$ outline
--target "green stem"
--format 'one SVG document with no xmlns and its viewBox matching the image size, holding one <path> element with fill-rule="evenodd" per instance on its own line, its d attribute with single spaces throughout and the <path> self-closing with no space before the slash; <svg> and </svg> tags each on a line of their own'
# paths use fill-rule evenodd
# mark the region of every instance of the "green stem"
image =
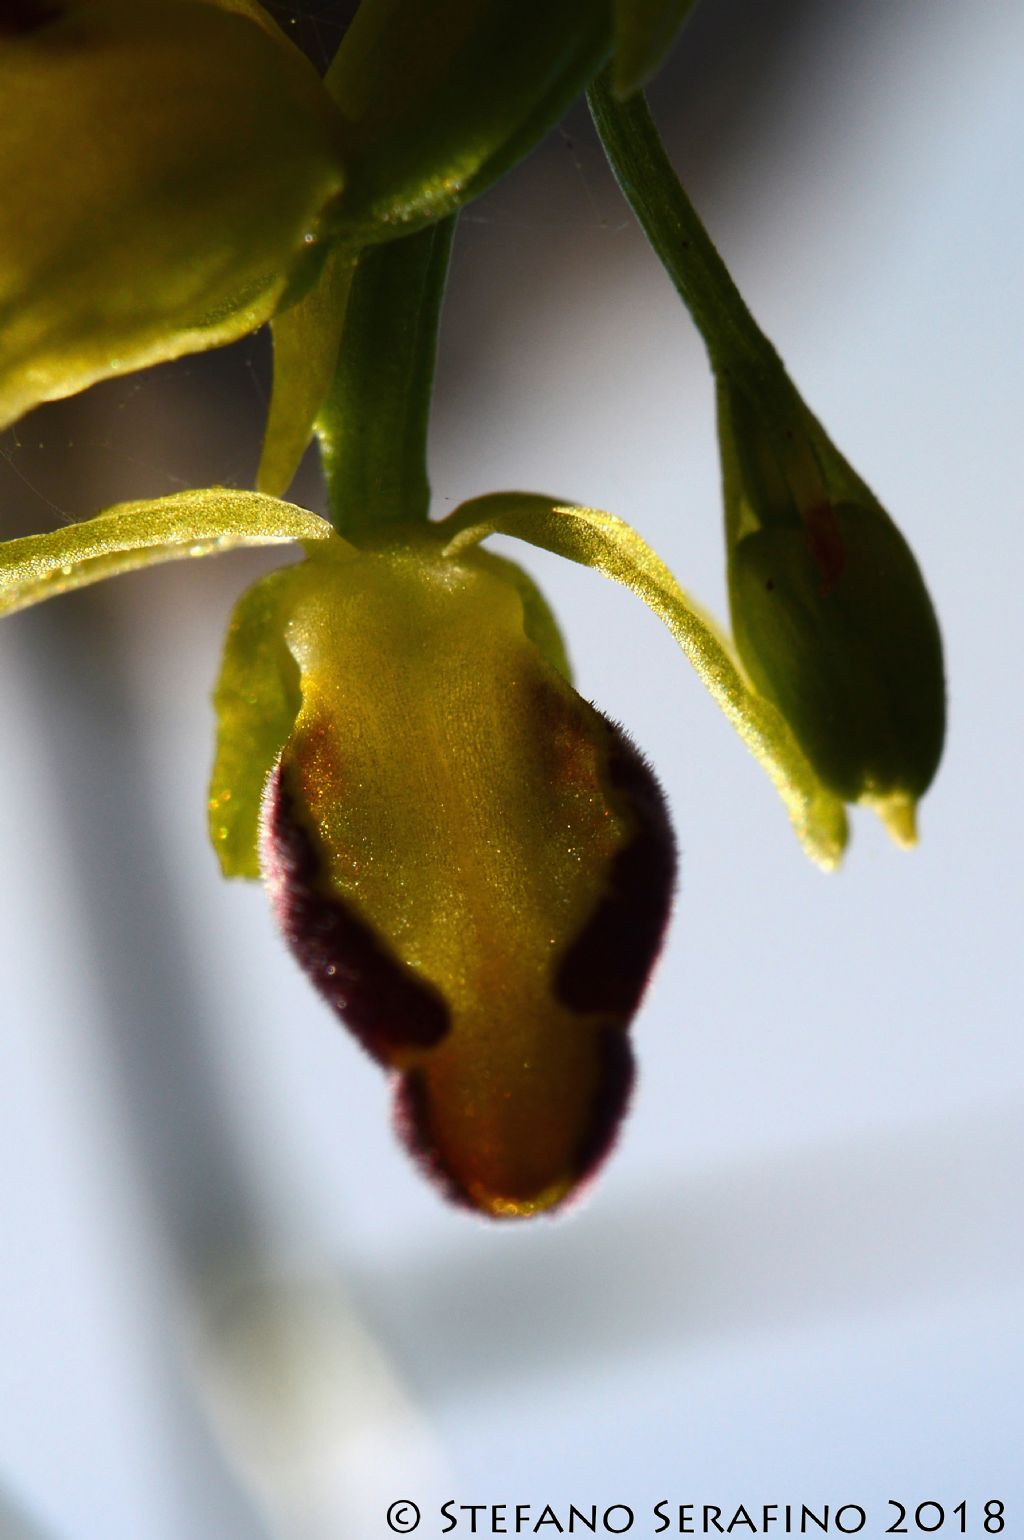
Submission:
<svg viewBox="0 0 1024 1540">
<path fill-rule="evenodd" d="M 427 520 L 430 494 L 426 463 L 427 440 L 439 321 L 455 219 L 450 217 L 417 233 L 367 248 L 360 254 L 348 296 L 336 371 L 317 423 L 332 520 L 341 535 L 357 537 L 387 525 Z"/>
<path fill-rule="evenodd" d="M 778 354 L 753 317 L 673 170 L 642 93 L 638 92 L 623 102 L 614 97 L 606 72 L 592 83 L 588 95 L 591 113 L 617 181 L 655 251 L 702 334 L 716 378 L 741 390 L 762 415 L 784 430 L 803 409 Z"/>
</svg>

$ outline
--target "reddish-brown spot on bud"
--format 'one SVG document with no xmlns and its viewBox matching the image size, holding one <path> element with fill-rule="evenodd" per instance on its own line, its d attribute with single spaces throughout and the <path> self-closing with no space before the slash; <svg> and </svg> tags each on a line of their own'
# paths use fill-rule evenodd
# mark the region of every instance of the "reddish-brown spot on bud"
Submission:
<svg viewBox="0 0 1024 1540">
<path fill-rule="evenodd" d="M 664 796 L 651 767 L 627 735 L 617 725 L 606 720 L 610 743 L 606 773 L 613 798 L 632 825 L 631 836 L 611 861 L 595 908 L 583 929 L 566 951 L 556 973 L 555 990 L 560 1000 L 576 1012 L 609 1014 L 626 1020 L 637 1010 L 664 936 L 676 874 L 675 841 Z"/>
<path fill-rule="evenodd" d="M 809 550 L 818 572 L 820 596 L 825 599 L 834 592 L 843 574 L 845 563 L 845 547 L 843 533 L 835 510 L 830 503 L 822 503 L 808 511 L 804 516 L 804 526 Z"/>
</svg>

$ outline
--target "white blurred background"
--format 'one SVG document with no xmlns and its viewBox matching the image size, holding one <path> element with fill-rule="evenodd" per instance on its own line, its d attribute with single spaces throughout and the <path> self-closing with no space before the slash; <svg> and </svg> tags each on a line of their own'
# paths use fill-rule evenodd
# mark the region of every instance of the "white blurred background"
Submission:
<svg viewBox="0 0 1024 1540">
<path fill-rule="evenodd" d="M 651 615 L 601 578 L 521 548 L 563 619 L 581 692 L 624 723 L 658 768 L 679 826 L 683 878 L 667 953 L 634 1030 L 640 1088 L 620 1146 L 584 1207 L 559 1220 L 493 1227 L 444 1207 L 392 1139 L 385 1080 L 314 998 L 274 935 L 261 890 L 221 883 L 204 832 L 213 680 L 229 604 L 270 560 L 238 556 L 144 573 L 10 619 L 0 631 L 3 1075 L 0 1079 L 0 1534 L 62 1540 L 375 1540 L 392 1499 L 415 1498 L 435 1535 L 439 1501 L 633 1506 L 643 1535 L 655 1502 L 862 1504 L 875 1537 L 897 1516 L 885 1501 L 967 1503 L 968 1534 L 980 1534 L 985 1500 L 1006 1502 L 1008 1536 L 1024 1534 L 1021 1277 L 1020 720 L 1024 547 L 1020 484 L 1021 9 L 1002 0 L 705 0 L 651 97 L 678 167 L 747 297 L 813 407 L 903 527 L 925 570 L 946 635 L 951 710 L 948 751 L 909 857 L 860 815 L 845 870 L 827 879 L 806 864 L 773 793 Z M 547 490 L 630 518 L 704 603 L 725 614 L 711 385 L 697 335 L 618 197 L 581 110 L 536 155 L 461 220 L 443 336 L 431 461 L 436 510 L 500 486 Z M 85 516 L 114 500 L 218 482 L 251 484 L 266 393 L 268 348 L 262 337 L 43 409 L 2 440 L 0 525 L 7 536 Z M 331 25 L 310 6 L 295 21 L 327 44 Z M 292 495 L 321 506 L 312 460 Z"/>
</svg>

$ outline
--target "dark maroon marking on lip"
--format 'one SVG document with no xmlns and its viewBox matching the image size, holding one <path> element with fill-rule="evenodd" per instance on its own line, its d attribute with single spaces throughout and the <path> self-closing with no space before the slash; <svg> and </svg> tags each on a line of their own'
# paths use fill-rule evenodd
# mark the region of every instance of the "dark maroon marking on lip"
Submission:
<svg viewBox="0 0 1024 1540">
<path fill-rule="evenodd" d="M 598 1076 L 587 1125 L 569 1164 L 570 1186 L 563 1198 L 541 1213 L 554 1214 L 578 1198 L 612 1150 L 631 1098 L 635 1077 L 633 1057 L 626 1032 L 620 1024 L 613 1022 L 597 1025 Z M 494 1218 L 530 1216 L 500 1216 L 480 1207 L 445 1163 L 431 1125 L 431 1112 L 425 1074 L 412 1070 L 396 1076 L 394 1086 L 394 1123 L 398 1137 L 423 1171 L 445 1197 L 456 1206 Z M 530 1193 L 519 1196 L 522 1203 L 530 1202 Z M 559 1173 L 555 1173 L 550 1180 L 557 1181 Z"/>
<path fill-rule="evenodd" d="M 567 1197 L 571 1199 L 581 1194 L 584 1185 L 593 1178 L 612 1150 L 631 1100 L 635 1079 L 634 1059 L 626 1030 L 617 1021 L 598 1026 L 600 1071 L 589 1123 L 576 1153 L 576 1184 Z"/>
<path fill-rule="evenodd" d="M 659 951 L 669 915 L 676 874 L 675 840 L 664 796 L 650 765 L 625 733 L 604 717 L 611 739 L 607 773 L 612 790 L 622 795 L 635 826 L 632 836 L 610 862 L 604 890 L 583 929 L 567 949 L 557 969 L 554 986 L 559 999 L 573 1011 L 613 1014 L 627 1020 L 637 1009 Z"/>
<path fill-rule="evenodd" d="M 0 0 L 0 37 L 27 35 L 39 30 L 63 14 L 63 7 L 52 0 Z"/>
<path fill-rule="evenodd" d="M 267 790 L 265 850 L 268 858 L 267 882 L 278 923 L 293 954 L 316 989 L 374 1058 L 388 1066 L 396 1050 L 432 1048 L 443 1040 L 452 1025 L 448 1006 L 440 992 L 417 976 L 394 955 L 387 943 L 345 901 L 321 894 L 322 865 L 312 838 L 297 815 L 297 800 L 284 782 L 280 764 L 275 770 Z"/>
<path fill-rule="evenodd" d="M 444 1164 L 432 1133 L 429 1100 L 424 1075 L 416 1069 L 396 1075 L 393 1085 L 393 1123 L 398 1138 L 427 1178 L 450 1203 L 459 1208 L 480 1212 L 479 1208 Z"/>
</svg>

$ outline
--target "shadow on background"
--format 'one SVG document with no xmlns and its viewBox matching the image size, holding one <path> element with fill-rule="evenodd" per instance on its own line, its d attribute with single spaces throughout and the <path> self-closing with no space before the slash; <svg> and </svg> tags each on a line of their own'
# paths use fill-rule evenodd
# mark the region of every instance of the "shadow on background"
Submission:
<svg viewBox="0 0 1024 1540">
<path fill-rule="evenodd" d="M 563 1220 L 557 1247 L 546 1244 L 545 1226 L 472 1257 L 472 1288 L 466 1288 L 467 1260 L 457 1246 L 429 1266 L 410 1258 L 408 1268 L 348 1275 L 366 1316 L 393 1345 L 415 1384 L 454 1397 L 498 1391 L 510 1379 L 572 1374 L 578 1368 L 635 1355 L 697 1350 L 715 1341 L 886 1312 L 915 1311 L 942 1298 L 1016 1290 L 1024 1267 L 1024 1234 L 1019 1223 L 1019 1195 L 1024 1185 L 1024 1140 L 1018 1115 L 979 1119 L 796 1153 L 753 1167 L 708 1173 L 611 1211 L 605 1195 L 600 1229 L 588 1225 L 586 1213 Z"/>
</svg>

